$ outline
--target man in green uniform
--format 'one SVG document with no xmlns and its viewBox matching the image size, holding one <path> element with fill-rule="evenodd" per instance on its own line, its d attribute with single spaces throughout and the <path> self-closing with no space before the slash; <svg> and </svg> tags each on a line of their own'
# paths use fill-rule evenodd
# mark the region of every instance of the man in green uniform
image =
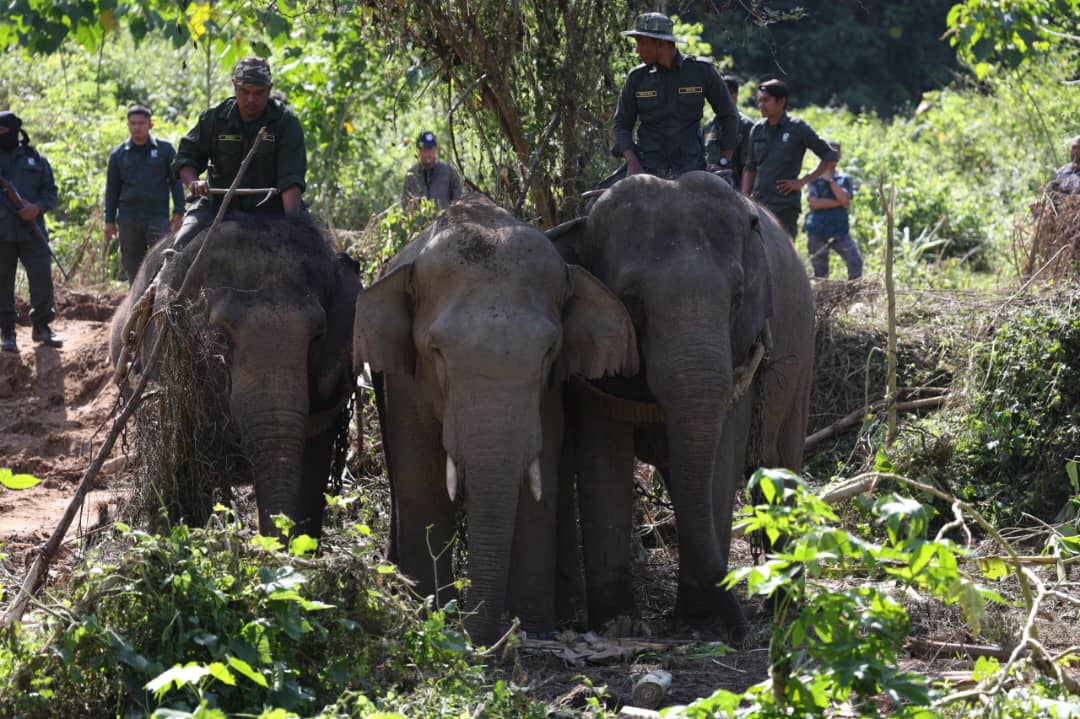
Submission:
<svg viewBox="0 0 1080 719">
<path fill-rule="evenodd" d="M 150 109 L 142 105 L 131 105 L 126 113 L 130 138 L 113 149 L 109 156 L 105 197 L 105 240 L 110 243 L 117 235 L 117 224 L 119 220 L 119 240 L 122 262 L 128 281 L 132 283 L 149 247 L 170 231 L 179 229 L 184 211 L 184 196 L 182 184 L 170 171 L 176 153 L 171 143 L 158 139 L 151 134 L 153 123 Z M 173 216 L 169 216 L 169 195 L 173 200 Z"/>
<path fill-rule="evenodd" d="M 801 188 L 835 166 L 838 156 L 808 123 L 787 114 L 787 87 L 783 81 L 772 79 L 758 86 L 758 106 L 763 118 L 755 124 L 751 131 L 749 156 L 741 180 L 742 192 L 752 197 L 773 212 L 794 240 L 801 210 Z M 804 155 L 808 148 L 821 159 L 812 172 L 800 178 Z"/>
<path fill-rule="evenodd" d="M 726 168 L 731 170 L 735 188 L 740 188 L 741 176 L 748 157 L 749 147 L 749 137 L 754 121 L 738 111 L 738 124 L 737 141 L 729 160 L 725 158 L 720 148 L 720 130 L 716 116 L 706 124 L 705 143 L 707 167 L 709 171 L 721 170 Z M 733 105 L 738 106 L 738 93 L 741 83 L 739 79 L 732 76 L 724 76 L 723 80 L 732 100 Z"/>
<path fill-rule="evenodd" d="M 301 202 L 301 195 L 305 188 L 306 154 L 303 130 L 297 117 L 283 101 L 271 96 L 272 81 L 269 63 L 263 58 L 247 57 L 238 62 L 233 71 L 234 96 L 201 114 L 196 126 L 181 139 L 173 165 L 173 172 L 190 192 L 199 198 L 188 210 L 174 244 L 181 247 L 213 221 L 223 195 L 210 193 L 211 188 L 226 190 L 233 181 L 259 130 L 265 126 L 267 133 L 239 184 L 242 188 L 273 188 L 277 191 L 271 198 L 249 195 L 235 195 L 230 202 L 230 209 L 262 214 L 296 216 L 306 211 Z M 208 180 L 198 180 L 199 174 L 209 168 Z"/>
<path fill-rule="evenodd" d="M 0 351 L 17 352 L 15 292 L 17 263 L 21 261 L 26 272 L 30 294 L 33 341 L 52 347 L 62 347 L 62 340 L 53 333 L 49 325 L 55 316 L 50 252 L 44 213 L 57 205 L 57 189 L 50 164 L 32 145 L 19 117 L 7 110 L 0 113 L 0 174 L 22 197 L 23 206 L 18 210 L 7 196 L 0 200 Z M 41 236 L 36 235 L 31 223 L 36 224 Z"/>
<path fill-rule="evenodd" d="M 701 123 L 705 101 L 709 102 L 717 117 L 719 154 L 728 159 L 737 140 L 737 113 L 720 75 L 709 60 L 682 54 L 676 49 L 673 22 L 661 13 L 648 13 L 638 16 L 634 30 L 623 31 L 623 35 L 636 38 L 638 57 L 643 63 L 630 71 L 621 92 L 614 120 L 614 143 L 612 154 L 625 160 L 627 176 L 644 172 L 670 178 L 691 170 L 704 170 L 706 166 Z M 634 137 L 634 124 L 638 125 L 636 143 Z"/>
</svg>

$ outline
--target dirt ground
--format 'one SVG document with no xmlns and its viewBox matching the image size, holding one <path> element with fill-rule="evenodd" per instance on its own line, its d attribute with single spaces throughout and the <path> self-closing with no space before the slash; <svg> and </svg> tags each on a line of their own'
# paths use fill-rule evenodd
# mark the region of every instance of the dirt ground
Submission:
<svg viewBox="0 0 1080 719">
<path fill-rule="evenodd" d="M 108 321 L 120 297 L 117 292 L 93 293 L 62 292 L 58 298 L 59 316 L 53 327 L 65 339 L 62 350 L 32 344 L 28 325 L 18 327 L 19 353 L 0 353 L 0 466 L 39 477 L 42 485 L 23 491 L 0 490 L 0 555 L 0 577 L 5 583 L 21 581 L 34 550 L 49 537 L 69 503 L 76 485 L 108 431 L 117 396 L 107 358 Z M 621 643 L 593 636 L 591 646 L 581 636 L 573 647 L 542 647 L 551 637 L 532 642 L 504 670 L 537 697 L 557 706 L 581 706 L 590 695 L 581 678 L 587 676 L 594 686 L 606 686 L 614 705 L 629 699 L 634 680 L 645 672 L 662 668 L 674 677 L 663 705 L 688 703 L 721 687 L 738 692 L 767 678 L 768 617 L 759 603 L 745 602 L 754 627 L 747 645 L 728 655 L 710 651 L 710 642 L 719 638 L 671 629 L 668 615 L 674 599 L 676 565 L 674 551 L 655 540 L 641 549 L 638 604 L 643 610 L 642 622 L 612 629 L 613 636 L 634 639 Z M 991 634 L 978 638 L 969 635 L 957 611 L 909 598 L 904 602 L 909 608 L 916 638 L 987 644 L 1019 635 L 1018 617 L 1002 614 L 990 623 Z M 68 533 L 66 557 L 72 562 L 77 537 L 100 521 L 103 508 L 128 490 L 114 460 L 99 477 L 80 518 Z M 919 652 L 903 661 L 902 667 L 934 677 L 962 678 L 973 665 L 973 659 L 954 659 L 948 651 Z M 1064 647 L 1080 644 L 1080 623 L 1054 621 L 1063 614 L 1075 617 L 1075 608 L 1051 603 L 1040 627 L 1046 645 Z M 732 563 L 740 566 L 750 561 L 748 544 L 740 539 L 732 546 Z M 627 643 L 636 647 L 635 651 L 624 650 Z"/>
<path fill-rule="evenodd" d="M 64 338 L 64 348 L 54 349 L 32 343 L 28 324 L 17 327 L 19 353 L 0 353 L 0 466 L 39 477 L 43 483 L 27 491 L 0 490 L 0 541 L 15 570 L 30 549 L 48 538 L 66 509 L 81 476 L 109 429 L 105 424 L 118 396 L 108 366 L 108 321 L 121 298 L 118 293 L 60 292 L 57 297 L 58 318 L 51 326 Z M 117 489 L 105 473 L 87 499 L 86 512 L 94 513 L 101 502 L 108 501 Z M 85 515 L 79 524 L 90 527 L 97 519 Z M 27 306 L 19 304 L 20 318 L 27 318 Z M 71 530 L 71 536 L 77 536 L 78 525 Z"/>
</svg>

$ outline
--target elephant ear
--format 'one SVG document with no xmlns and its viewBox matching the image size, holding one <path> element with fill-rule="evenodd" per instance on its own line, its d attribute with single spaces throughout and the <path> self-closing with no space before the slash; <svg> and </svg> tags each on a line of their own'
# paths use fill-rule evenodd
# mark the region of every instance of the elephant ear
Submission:
<svg viewBox="0 0 1080 719">
<path fill-rule="evenodd" d="M 581 241 L 585 232 L 587 217 L 583 216 L 558 225 L 545 231 L 549 239 L 568 265 L 584 265 L 581 249 Z"/>
<path fill-rule="evenodd" d="M 413 265 L 409 263 L 400 266 L 361 293 L 356 302 L 353 361 L 355 370 L 359 371 L 363 362 L 368 362 L 373 372 L 411 375 L 415 372 L 416 352 L 412 336 L 413 301 L 411 288 Z"/>
<path fill-rule="evenodd" d="M 345 253 L 339 253 L 336 258 L 333 277 L 335 283 L 328 293 L 324 309 L 326 316 L 326 330 L 316 371 L 319 395 L 323 397 L 331 396 L 339 382 L 352 371 L 352 336 L 357 298 L 360 292 L 359 264 Z"/>
<path fill-rule="evenodd" d="M 606 373 L 630 376 L 637 374 L 639 365 L 636 336 L 632 322 L 623 305 L 603 284 L 583 268 L 568 264 L 568 296 L 563 308 L 563 343 L 556 375 L 562 380 L 574 375 L 581 375 L 589 379 L 603 377 Z"/>
<path fill-rule="evenodd" d="M 766 251 L 762 223 L 767 222 L 772 218 L 762 218 L 757 207 L 748 203 L 750 228 L 744 243 L 742 261 L 744 281 L 742 302 L 733 322 L 731 333 L 731 345 L 733 361 L 737 364 L 741 363 L 762 332 L 766 321 L 773 314 L 771 269 Z"/>
</svg>

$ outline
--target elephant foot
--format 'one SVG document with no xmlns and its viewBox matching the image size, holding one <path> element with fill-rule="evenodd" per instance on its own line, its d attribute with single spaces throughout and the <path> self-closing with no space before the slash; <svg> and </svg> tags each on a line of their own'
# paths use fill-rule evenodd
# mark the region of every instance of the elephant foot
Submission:
<svg viewBox="0 0 1080 719">
<path fill-rule="evenodd" d="M 477 615 L 467 616 L 464 622 L 465 629 L 474 645 L 479 646 L 491 647 L 502 638 L 512 625 L 500 620 L 495 620 Z"/>
<path fill-rule="evenodd" d="M 625 616 L 636 616 L 636 608 L 631 581 L 618 581 L 606 585 L 596 586 L 590 585 L 588 589 L 588 625 L 593 628 L 600 628 L 612 620 Z"/>
<path fill-rule="evenodd" d="M 698 629 L 726 632 L 730 642 L 735 645 L 742 645 L 749 636 L 750 626 L 743 609 L 734 592 L 717 587 L 703 588 L 690 587 L 680 584 L 675 615 L 676 622 Z"/>
</svg>

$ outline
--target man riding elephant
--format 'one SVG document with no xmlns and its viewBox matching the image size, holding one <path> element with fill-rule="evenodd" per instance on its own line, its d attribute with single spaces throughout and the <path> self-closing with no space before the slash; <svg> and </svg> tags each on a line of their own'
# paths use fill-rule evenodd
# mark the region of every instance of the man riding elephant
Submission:
<svg viewBox="0 0 1080 719">
<path fill-rule="evenodd" d="M 625 160 L 625 175 L 630 176 L 644 172 L 670 178 L 691 170 L 703 170 L 706 166 L 704 142 L 701 127 L 704 105 L 707 100 L 715 112 L 720 156 L 726 164 L 737 141 L 738 114 L 722 79 L 710 60 L 683 54 L 676 49 L 673 22 L 661 13 L 648 13 L 638 16 L 635 29 L 621 32 L 625 36 L 634 37 L 641 64 L 630 71 L 621 92 L 614 118 L 615 143 L 611 154 Z M 635 123 L 637 127 L 637 142 L 634 138 Z"/>
<path fill-rule="evenodd" d="M 233 182 L 260 129 L 265 128 L 267 133 L 239 184 L 240 188 L 268 189 L 267 195 L 237 195 L 231 199 L 230 208 L 260 215 L 295 216 L 307 213 L 300 198 L 305 188 L 306 156 L 304 133 L 298 118 L 284 102 L 271 94 L 272 80 L 269 62 L 259 57 L 246 57 L 235 65 L 232 76 L 234 95 L 218 105 L 203 112 L 194 128 L 180 140 L 172 170 L 191 194 L 199 198 L 188 209 L 173 244 L 181 248 L 211 223 L 220 205 L 223 193 Z M 196 179 L 205 169 L 210 171 L 207 180 Z"/>
</svg>

